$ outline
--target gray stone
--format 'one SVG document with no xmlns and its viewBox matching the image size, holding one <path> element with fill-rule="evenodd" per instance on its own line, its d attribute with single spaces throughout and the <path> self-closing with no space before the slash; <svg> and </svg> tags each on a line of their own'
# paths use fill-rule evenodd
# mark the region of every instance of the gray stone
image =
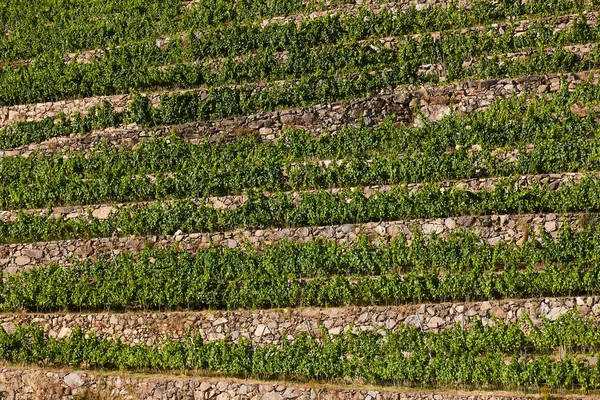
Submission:
<svg viewBox="0 0 600 400">
<path fill-rule="evenodd" d="M 264 334 L 269 333 L 269 329 L 266 325 L 262 324 L 261 324 L 256 327 L 254 334 L 257 337 L 259 337 Z"/>
<path fill-rule="evenodd" d="M 556 221 L 549 221 L 544 224 L 544 227 L 547 232 L 555 232 L 557 229 L 557 225 Z"/>
<path fill-rule="evenodd" d="M 441 225 L 427 223 L 423 225 L 422 226 L 422 230 L 424 234 L 429 235 L 430 235 L 435 232 L 436 234 L 440 234 L 444 231 L 444 227 Z"/>
<path fill-rule="evenodd" d="M 82 386 L 86 383 L 85 382 L 78 373 L 74 372 L 65 376 L 64 379 L 65 384 L 72 388 L 77 388 Z"/>
<path fill-rule="evenodd" d="M 454 219 L 452 218 L 446 218 L 445 222 L 444 223 L 447 228 L 451 230 L 454 230 L 456 227 L 456 223 Z"/>
<path fill-rule="evenodd" d="M 61 328 L 57 336 L 58 339 L 60 339 L 71 335 L 72 331 L 71 329 L 67 327 L 62 327 L 64 328 Z"/>
<path fill-rule="evenodd" d="M 264 394 L 262 398 L 262 399 L 267 400 L 283 400 L 284 398 L 282 395 L 282 394 L 275 392 L 269 392 L 265 394 Z"/>
<path fill-rule="evenodd" d="M 499 319 L 502 320 L 506 317 L 506 313 L 502 307 L 498 306 L 495 307 L 494 307 L 490 310 L 490 314 Z"/>
<path fill-rule="evenodd" d="M 554 307 L 556 308 L 552 308 L 545 318 L 549 318 L 547 319 L 554 321 L 563 314 L 569 311 L 567 309 L 563 307 Z"/>
</svg>

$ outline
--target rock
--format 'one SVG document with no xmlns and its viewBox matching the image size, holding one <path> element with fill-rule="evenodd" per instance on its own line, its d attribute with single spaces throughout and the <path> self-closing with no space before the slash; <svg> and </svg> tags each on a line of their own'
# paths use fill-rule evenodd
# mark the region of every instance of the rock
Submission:
<svg viewBox="0 0 600 400">
<path fill-rule="evenodd" d="M 444 325 L 445 321 L 442 318 L 435 316 L 428 321 L 427 326 L 430 328 L 434 329 Z"/>
<path fill-rule="evenodd" d="M 261 136 L 265 136 L 269 135 L 273 133 L 273 129 L 272 128 L 268 128 L 264 127 L 259 129 L 259 133 Z"/>
<path fill-rule="evenodd" d="M 466 216 L 468 217 L 460 217 L 461 225 L 465 228 L 471 227 L 474 224 L 476 220 L 475 217 L 471 216 Z"/>
<path fill-rule="evenodd" d="M 444 116 L 450 115 L 451 111 L 450 107 L 448 105 L 440 104 L 436 104 L 434 105 L 429 105 L 422 108 L 423 114 L 431 120 L 436 121 L 440 121 Z"/>
<path fill-rule="evenodd" d="M 263 395 L 262 399 L 265 400 L 283 400 L 284 398 L 281 393 L 273 392 L 272 391 Z"/>
<path fill-rule="evenodd" d="M 339 231 L 345 234 L 350 233 L 352 229 L 352 225 L 350 224 L 344 224 L 339 227 Z"/>
<path fill-rule="evenodd" d="M 490 311 L 490 314 L 499 319 L 502 320 L 506 317 L 506 313 L 502 307 L 496 306 L 497 307 L 493 307 Z"/>
<path fill-rule="evenodd" d="M 306 112 L 302 117 L 302 121 L 306 126 L 310 126 L 313 125 L 316 120 L 317 120 L 318 116 L 316 113 L 310 112 Z"/>
<path fill-rule="evenodd" d="M 387 233 L 385 232 L 387 232 L 385 227 L 381 225 L 377 225 L 379 226 L 375 227 L 375 231 L 378 235 L 383 236 Z"/>
<path fill-rule="evenodd" d="M 329 329 L 328 333 L 331 335 L 338 335 L 342 333 L 343 328 L 341 327 L 336 327 Z"/>
<path fill-rule="evenodd" d="M 385 322 L 385 328 L 391 330 L 397 325 L 397 321 L 393 319 L 387 319 Z"/>
<path fill-rule="evenodd" d="M 74 389 L 80 387 L 85 384 L 85 382 L 78 373 L 74 372 L 69 374 L 65 376 L 64 381 L 68 386 Z"/>
<path fill-rule="evenodd" d="M 452 218 L 446 218 L 444 223 L 446 227 L 450 230 L 454 230 L 456 227 L 456 223 L 454 219 Z"/>
<path fill-rule="evenodd" d="M 558 214 L 554 214 L 550 213 L 552 214 L 547 214 L 546 217 L 546 221 L 552 221 L 556 220 L 558 216 L 556 215 Z"/>
<path fill-rule="evenodd" d="M 287 387 L 283 394 L 283 398 L 286 399 L 294 399 L 299 397 L 301 395 L 300 394 L 297 388 L 293 387 Z"/>
<path fill-rule="evenodd" d="M 141 243 L 137 240 L 133 239 L 130 239 L 125 243 L 125 247 L 129 249 L 133 249 L 135 250 L 139 249 L 139 247 Z"/>
<path fill-rule="evenodd" d="M 259 324 L 255 330 L 254 335 L 258 337 L 267 333 L 268 333 L 269 330 L 267 326 L 263 324 Z"/>
<path fill-rule="evenodd" d="M 31 260 L 30 259 L 29 257 L 25 256 L 18 256 L 20 257 L 16 257 L 15 262 L 18 266 L 24 266 L 29 264 Z"/>
<path fill-rule="evenodd" d="M 92 246 L 86 245 L 76 249 L 75 253 L 82 257 L 88 257 L 91 253 L 92 255 L 93 250 Z"/>
<path fill-rule="evenodd" d="M 283 126 L 288 125 L 293 124 L 296 117 L 294 115 L 288 114 L 283 114 L 280 116 L 280 120 Z"/>
<path fill-rule="evenodd" d="M 495 237 L 491 238 L 490 237 L 487 241 L 489 245 L 495 246 L 499 244 L 502 240 L 502 238 L 498 236 Z"/>
<path fill-rule="evenodd" d="M 105 206 L 107 207 L 102 207 L 97 209 L 92 212 L 92 216 L 100 220 L 104 220 L 108 218 L 113 208 L 112 206 Z"/>
<path fill-rule="evenodd" d="M 4 269 L 5 273 L 9 275 L 13 275 L 16 274 L 20 272 L 20 268 L 16 267 L 9 267 Z"/>
<path fill-rule="evenodd" d="M 11 335 L 15 333 L 16 331 L 16 325 L 12 322 L 6 322 L 1 324 L 2 329 L 8 334 Z"/>
<path fill-rule="evenodd" d="M 544 224 L 544 227 L 547 232 L 554 232 L 557 230 L 557 226 L 556 221 L 549 221 Z"/>
<path fill-rule="evenodd" d="M 37 259 L 41 259 L 43 256 L 43 250 L 35 249 L 23 249 L 22 252 L 25 255 L 31 258 Z"/>
<path fill-rule="evenodd" d="M 546 316 L 549 320 L 554 321 L 563 314 L 569 311 L 567 309 L 563 307 L 555 307 L 550 310 L 550 311 Z"/>
<path fill-rule="evenodd" d="M 72 331 L 71 329 L 67 327 L 62 327 L 64 328 L 61 328 L 57 336 L 58 339 L 69 336 L 71 335 Z"/>
<path fill-rule="evenodd" d="M 409 104 L 411 100 L 411 98 L 409 94 L 405 92 L 402 92 L 394 96 L 394 102 L 400 104 Z"/>
<path fill-rule="evenodd" d="M 213 326 L 217 326 L 225 324 L 229 321 L 227 320 L 229 319 L 222 317 L 213 322 Z"/>
<path fill-rule="evenodd" d="M 444 226 L 436 224 L 431 224 L 427 223 L 429 224 L 423 224 L 422 226 L 422 230 L 425 235 L 429 235 L 435 232 L 437 234 L 441 234 L 444 230 Z"/>
<path fill-rule="evenodd" d="M 399 230 L 398 226 L 394 224 L 394 225 L 389 226 L 387 229 L 387 234 L 390 235 L 391 238 L 395 238 L 398 237 Z"/>
</svg>

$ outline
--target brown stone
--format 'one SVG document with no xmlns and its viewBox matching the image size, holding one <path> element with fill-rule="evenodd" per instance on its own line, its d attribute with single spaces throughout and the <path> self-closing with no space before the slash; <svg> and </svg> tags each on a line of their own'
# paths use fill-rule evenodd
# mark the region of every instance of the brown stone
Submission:
<svg viewBox="0 0 600 400">
<path fill-rule="evenodd" d="M 26 256 L 17 256 L 15 260 L 15 264 L 18 266 L 24 266 L 29 264 L 30 262 L 30 258 Z"/>
<path fill-rule="evenodd" d="M 76 254 L 83 257 L 86 257 L 93 253 L 94 249 L 89 245 L 84 245 L 82 246 L 77 248 L 75 251 Z"/>
<path fill-rule="evenodd" d="M 506 313 L 503 308 L 499 306 L 495 306 L 489 311 L 490 315 L 492 315 L 497 318 L 501 320 L 502 320 L 506 317 Z"/>
<path fill-rule="evenodd" d="M 39 249 L 33 249 L 27 248 L 22 250 L 22 253 L 27 256 L 31 258 L 37 259 L 41 259 L 43 256 L 43 250 Z"/>
<path fill-rule="evenodd" d="M 104 220 L 108 218 L 110 214 L 113 210 L 113 206 L 105 206 L 107 207 L 102 207 L 97 209 L 92 212 L 92 216 L 100 220 Z"/>
</svg>

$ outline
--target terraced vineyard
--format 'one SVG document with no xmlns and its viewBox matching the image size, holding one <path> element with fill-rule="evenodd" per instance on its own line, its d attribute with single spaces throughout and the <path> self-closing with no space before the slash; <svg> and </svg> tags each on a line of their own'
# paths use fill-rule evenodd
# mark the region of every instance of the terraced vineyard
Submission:
<svg viewBox="0 0 600 400">
<path fill-rule="evenodd" d="M 104 1 L 14 0 L 0 4 L 0 298 L 0 397 L 11 399 L 402 399 L 413 400 L 595 398 L 600 391 L 600 93 L 599 0 L 402 0 L 282 0 Z"/>
</svg>

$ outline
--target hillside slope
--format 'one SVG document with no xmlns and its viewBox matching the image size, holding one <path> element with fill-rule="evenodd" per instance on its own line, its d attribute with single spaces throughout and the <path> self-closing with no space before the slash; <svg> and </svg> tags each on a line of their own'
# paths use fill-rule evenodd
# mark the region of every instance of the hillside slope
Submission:
<svg viewBox="0 0 600 400">
<path fill-rule="evenodd" d="M 598 0 L 420 0 L 146 1 L 17 1 L 0 4 L 0 217 L 0 393 L 8 399 L 457 399 L 595 398 L 600 388 L 600 298 L 600 125 L 600 33 Z"/>
</svg>

